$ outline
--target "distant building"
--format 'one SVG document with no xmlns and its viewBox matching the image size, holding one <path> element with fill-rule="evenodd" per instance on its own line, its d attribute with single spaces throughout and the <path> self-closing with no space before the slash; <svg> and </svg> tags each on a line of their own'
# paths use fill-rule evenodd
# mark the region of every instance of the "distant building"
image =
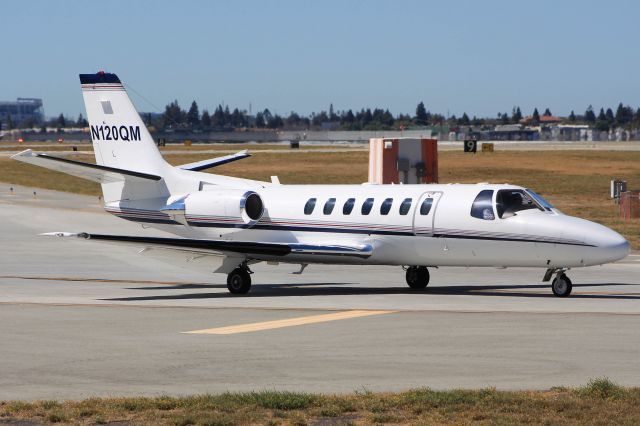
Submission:
<svg viewBox="0 0 640 426">
<path fill-rule="evenodd" d="M 555 125 L 550 127 L 552 140 L 563 141 L 579 141 L 587 139 L 587 132 L 589 129 L 589 125 L 580 125 L 560 124 Z"/>
<path fill-rule="evenodd" d="M 26 121 L 31 121 L 35 124 L 41 124 L 44 120 L 44 112 L 42 99 L 32 98 L 19 98 L 15 101 L 0 101 L 0 122 L 4 128 L 6 125 L 10 116 L 12 123 L 16 126 Z"/>
<path fill-rule="evenodd" d="M 546 125 L 558 123 L 562 121 L 563 120 L 559 117 L 555 116 L 548 116 L 543 115 L 539 116 L 539 124 Z M 529 125 L 536 124 L 534 123 L 533 122 L 533 116 L 528 116 L 521 119 L 520 123 L 526 126 Z"/>
</svg>

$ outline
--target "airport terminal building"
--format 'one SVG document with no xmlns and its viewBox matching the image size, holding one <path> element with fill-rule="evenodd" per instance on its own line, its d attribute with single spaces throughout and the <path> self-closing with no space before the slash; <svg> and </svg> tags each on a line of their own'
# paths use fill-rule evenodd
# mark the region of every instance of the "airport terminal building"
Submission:
<svg viewBox="0 0 640 426">
<path fill-rule="evenodd" d="M 2 128 L 6 128 L 10 119 L 14 126 L 16 126 L 26 121 L 32 121 L 35 125 L 44 122 L 44 112 L 42 99 L 36 98 L 19 98 L 15 101 L 0 101 L 0 122 Z"/>
</svg>

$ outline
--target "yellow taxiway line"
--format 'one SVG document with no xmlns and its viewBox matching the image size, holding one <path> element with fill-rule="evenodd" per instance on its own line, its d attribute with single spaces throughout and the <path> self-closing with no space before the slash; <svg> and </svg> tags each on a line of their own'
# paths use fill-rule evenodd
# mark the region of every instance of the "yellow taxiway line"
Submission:
<svg viewBox="0 0 640 426">
<path fill-rule="evenodd" d="M 325 322 L 355 318 L 393 313 L 397 311 L 383 310 L 352 310 L 340 312 L 293 318 L 253 323 L 222 327 L 182 332 L 185 334 L 212 334 L 225 335 L 250 332 L 260 331 Z"/>
</svg>

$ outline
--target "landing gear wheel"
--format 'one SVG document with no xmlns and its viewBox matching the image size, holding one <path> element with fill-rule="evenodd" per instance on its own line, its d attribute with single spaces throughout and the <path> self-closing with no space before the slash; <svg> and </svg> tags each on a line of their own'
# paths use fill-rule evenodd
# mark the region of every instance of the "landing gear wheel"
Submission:
<svg viewBox="0 0 640 426">
<path fill-rule="evenodd" d="M 235 294 L 246 294 L 250 290 L 251 286 L 251 278 L 249 273 L 246 269 L 242 268 L 237 268 L 228 274 L 227 281 L 227 286 L 230 293 Z"/>
<path fill-rule="evenodd" d="M 406 281 L 411 289 L 422 289 L 426 288 L 429 282 L 430 276 L 428 269 L 423 266 L 420 267 L 412 266 L 407 268 L 406 275 Z"/>
<path fill-rule="evenodd" d="M 558 274 L 552 283 L 552 290 L 555 296 L 560 297 L 568 297 L 572 290 L 572 283 L 570 279 L 566 275 L 562 274 Z"/>
</svg>

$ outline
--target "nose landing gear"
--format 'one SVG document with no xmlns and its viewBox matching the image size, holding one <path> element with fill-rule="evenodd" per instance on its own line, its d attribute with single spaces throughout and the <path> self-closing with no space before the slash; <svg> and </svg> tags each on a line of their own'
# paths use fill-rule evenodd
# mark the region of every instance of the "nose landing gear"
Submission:
<svg viewBox="0 0 640 426">
<path fill-rule="evenodd" d="M 556 276 L 551 283 L 551 288 L 554 295 L 558 297 L 567 297 L 571 294 L 572 288 L 572 283 L 570 279 L 565 275 L 566 269 L 548 269 L 543 279 L 543 282 L 547 282 L 550 281 L 552 275 L 556 272 Z"/>
<path fill-rule="evenodd" d="M 411 266 L 406 269 L 406 281 L 408 285 L 411 289 L 422 289 L 426 288 L 429 282 L 430 276 L 429 272 L 427 267 L 421 266 Z"/>
</svg>

